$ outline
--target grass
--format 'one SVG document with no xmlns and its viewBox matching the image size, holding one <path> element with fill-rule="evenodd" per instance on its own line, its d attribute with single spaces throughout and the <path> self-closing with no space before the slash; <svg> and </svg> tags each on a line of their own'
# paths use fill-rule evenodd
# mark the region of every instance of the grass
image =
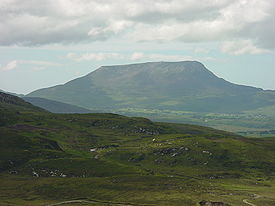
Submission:
<svg viewBox="0 0 275 206">
<path fill-rule="evenodd" d="M 221 180 L 196 180 L 187 178 L 156 176 L 128 176 L 110 177 L 68 178 L 41 178 L 27 177 L 1 176 L 2 181 L 1 188 L 1 203 L 10 203 L 20 205 L 24 204 L 31 205 L 45 205 L 50 203 L 54 203 L 65 200 L 80 199 L 95 200 L 99 202 L 108 202 L 141 204 L 156 205 L 196 205 L 197 202 L 203 199 L 226 202 L 232 205 L 242 205 L 242 199 L 249 199 L 258 203 L 262 202 L 262 205 L 273 205 L 274 201 L 274 194 L 271 189 L 274 188 L 274 182 L 268 181 L 260 182 L 256 183 L 250 179 L 238 180 L 231 179 Z M 254 201 L 253 194 L 262 196 Z"/>
<path fill-rule="evenodd" d="M 232 205 L 245 205 L 242 200 L 247 199 L 258 205 L 270 206 L 275 204 L 275 138 L 247 138 L 231 133 L 206 127 L 186 124 L 180 124 L 153 122 L 144 118 L 133 118 L 112 114 L 53 114 L 33 109 L 25 109 L 24 105 L 9 106 L 0 104 L 0 115 L 2 122 L 0 129 L 0 205 L 19 205 L 38 206 L 76 199 L 83 199 L 95 201 L 89 205 L 114 205 L 118 203 L 129 203 L 137 205 L 157 205 L 186 206 L 195 205 L 202 200 L 222 201 Z M 254 194 L 261 196 L 254 199 Z"/>
<path fill-rule="evenodd" d="M 246 111 L 241 113 L 218 113 L 194 112 L 178 110 L 174 110 L 134 108 L 128 108 L 113 110 L 111 111 L 113 112 L 129 116 L 141 116 L 146 117 L 154 121 L 170 122 L 177 123 L 183 123 L 201 125 L 232 132 L 247 136 L 261 137 L 268 136 L 275 136 L 274 130 L 275 124 L 274 117 L 275 119 L 274 107 L 264 107 L 257 110 Z"/>
</svg>

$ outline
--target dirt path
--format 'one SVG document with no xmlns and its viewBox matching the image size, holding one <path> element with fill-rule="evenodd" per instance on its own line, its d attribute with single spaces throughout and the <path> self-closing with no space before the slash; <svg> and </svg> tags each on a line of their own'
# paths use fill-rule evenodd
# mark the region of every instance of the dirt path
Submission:
<svg viewBox="0 0 275 206">
<path fill-rule="evenodd" d="M 46 205 L 47 206 L 56 206 L 68 204 L 75 203 L 86 203 L 97 204 L 95 203 L 99 204 L 97 203 L 103 204 L 117 206 L 140 206 L 136 204 L 129 204 L 131 203 L 126 204 L 118 203 L 104 202 L 96 201 L 80 200 L 71 200 L 69 201 L 65 201 L 57 203 Z"/>
<path fill-rule="evenodd" d="M 65 204 L 76 203 L 97 203 L 93 201 L 79 200 L 72 200 L 70 201 L 65 201 L 57 203 L 46 205 L 47 206 L 56 206 Z"/>
<path fill-rule="evenodd" d="M 258 206 L 252 203 L 248 202 L 248 199 L 244 199 L 243 201 L 244 203 L 249 205 L 252 206 Z"/>
</svg>

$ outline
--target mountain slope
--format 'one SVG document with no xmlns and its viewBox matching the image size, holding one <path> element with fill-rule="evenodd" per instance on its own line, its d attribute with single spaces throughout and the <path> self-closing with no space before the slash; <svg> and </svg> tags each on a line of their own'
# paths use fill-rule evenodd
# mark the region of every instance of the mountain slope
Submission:
<svg viewBox="0 0 275 206">
<path fill-rule="evenodd" d="M 32 97 L 23 97 L 24 100 L 36 106 L 44 109 L 51 112 L 56 113 L 90 113 L 93 111 L 84 108 L 73 105 L 68 104 L 52 100 L 44 99 L 46 98 Z"/>
<path fill-rule="evenodd" d="M 16 96 L 12 95 L 2 92 L 0 92 L 0 110 L 3 110 L 8 108 L 10 109 L 12 108 L 14 112 L 15 110 L 22 111 L 46 111 L 29 103 L 23 100 L 23 99 Z"/>
<path fill-rule="evenodd" d="M 170 109 L 179 110 L 203 112 L 236 112 L 254 109 L 275 104 L 275 91 L 265 91 L 261 89 L 247 86 L 236 85 L 219 78 L 204 67 L 201 63 L 193 61 L 185 61 L 183 62 L 153 62 L 137 64 L 112 66 L 104 66 L 85 76 L 74 80 L 62 85 L 35 91 L 29 94 L 30 97 L 40 97 L 68 103 L 91 109 L 99 109 L 103 110 L 123 108 L 127 107 L 132 108 Z"/>
</svg>

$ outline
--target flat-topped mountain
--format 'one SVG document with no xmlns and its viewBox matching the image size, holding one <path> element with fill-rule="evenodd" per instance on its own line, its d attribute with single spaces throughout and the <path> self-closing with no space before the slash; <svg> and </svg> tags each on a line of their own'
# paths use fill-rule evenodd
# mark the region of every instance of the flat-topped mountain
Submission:
<svg viewBox="0 0 275 206">
<path fill-rule="evenodd" d="M 111 66 L 103 66 L 83 77 L 71 81 L 65 84 L 38 90 L 31 93 L 27 96 L 34 97 L 40 97 L 50 99 L 84 107 L 90 109 L 102 109 L 100 110 L 124 108 L 126 107 L 133 108 L 170 109 L 203 112 L 236 112 L 258 108 L 275 104 L 275 91 L 266 91 L 258 88 L 234 84 L 218 77 L 210 71 L 200 62 L 192 61 L 183 61 L 181 62 L 152 62 L 136 64 Z"/>
</svg>

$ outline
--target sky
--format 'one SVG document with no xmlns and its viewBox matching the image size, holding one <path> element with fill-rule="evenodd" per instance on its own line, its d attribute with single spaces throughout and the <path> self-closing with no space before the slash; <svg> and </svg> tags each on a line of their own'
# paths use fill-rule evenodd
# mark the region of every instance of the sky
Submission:
<svg viewBox="0 0 275 206">
<path fill-rule="evenodd" d="M 207 68 L 218 76 L 234 83 L 275 90 L 275 0 L 0 0 L 0 89 L 11 92 L 26 94 L 37 89 L 66 83 L 68 81 L 87 74 L 104 65 L 126 64 L 153 61 L 177 61 L 194 60 L 202 62 Z"/>
</svg>

